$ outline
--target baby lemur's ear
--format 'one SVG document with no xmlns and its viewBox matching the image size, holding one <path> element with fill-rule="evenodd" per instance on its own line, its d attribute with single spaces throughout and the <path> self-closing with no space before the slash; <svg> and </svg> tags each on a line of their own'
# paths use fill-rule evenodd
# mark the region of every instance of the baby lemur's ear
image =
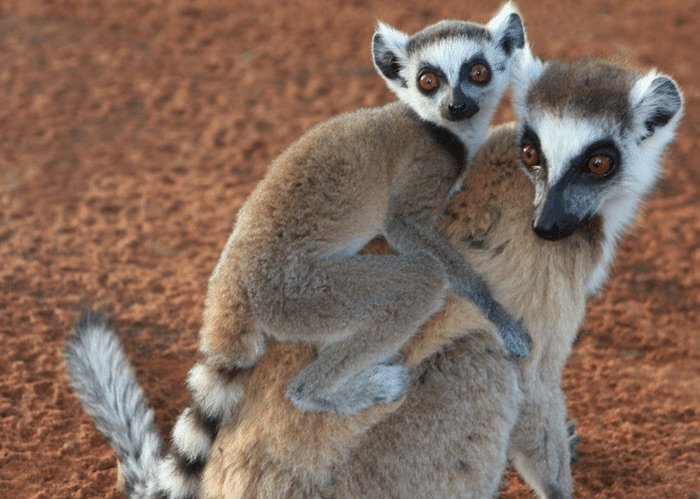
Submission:
<svg viewBox="0 0 700 499">
<path fill-rule="evenodd" d="M 406 64 L 408 59 L 406 51 L 406 45 L 408 41 L 408 35 L 384 23 L 379 22 L 372 39 L 372 48 L 373 60 L 376 68 L 385 79 L 391 88 L 407 88 L 407 83 L 405 79 L 401 74 L 401 70 Z"/>
<path fill-rule="evenodd" d="M 649 141 L 649 145 L 662 148 L 672 139 L 678 122 L 682 114 L 683 102 L 682 95 L 675 81 L 666 75 L 660 75 L 651 70 L 648 74 L 639 79 L 631 89 L 629 99 L 632 111 L 634 132 L 639 142 Z"/>
<path fill-rule="evenodd" d="M 487 27 L 492 34 L 498 45 L 508 57 L 517 49 L 523 48 L 526 42 L 525 29 L 521 17 L 511 2 L 507 2 L 496 15 L 488 22 Z"/>
</svg>

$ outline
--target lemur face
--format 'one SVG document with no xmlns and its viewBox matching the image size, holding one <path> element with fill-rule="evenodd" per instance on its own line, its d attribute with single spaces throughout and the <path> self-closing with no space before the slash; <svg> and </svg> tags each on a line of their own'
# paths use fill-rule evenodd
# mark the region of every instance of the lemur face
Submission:
<svg viewBox="0 0 700 499">
<path fill-rule="evenodd" d="M 626 69 L 600 61 L 587 60 L 570 63 L 542 63 L 535 59 L 526 62 L 524 56 L 522 64 L 530 64 L 521 72 L 523 88 L 513 89 L 520 123 L 520 159 L 535 186 L 533 229 L 543 239 L 556 240 L 567 237 L 594 215 L 602 215 L 604 220 L 625 219 L 652 186 L 659 173 L 659 160 L 664 148 L 671 140 L 681 114 L 682 100 L 679 89 L 671 78 L 653 72 L 643 77 Z"/>
<path fill-rule="evenodd" d="M 486 26 L 462 21 L 442 21 L 430 26 L 411 36 L 380 23 L 374 35 L 372 47 L 375 66 L 393 91 L 422 118 L 435 124 L 452 128 L 480 113 L 491 116 L 510 80 L 510 71 L 513 60 L 523 47 L 525 42 L 524 28 L 520 17 L 508 3 Z"/>
</svg>

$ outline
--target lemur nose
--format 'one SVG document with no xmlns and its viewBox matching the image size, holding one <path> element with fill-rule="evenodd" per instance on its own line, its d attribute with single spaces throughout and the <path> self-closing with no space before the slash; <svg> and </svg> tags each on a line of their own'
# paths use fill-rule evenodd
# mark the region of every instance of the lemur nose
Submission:
<svg viewBox="0 0 700 499">
<path fill-rule="evenodd" d="M 448 105 L 448 109 L 451 113 L 458 114 L 466 110 L 467 106 L 466 103 L 460 103 L 458 104 L 450 104 Z"/>
<path fill-rule="evenodd" d="M 559 226 L 555 224 L 551 226 L 547 227 L 536 224 L 532 226 L 534 231 L 540 238 L 548 240 L 556 240 L 560 239 L 561 232 Z"/>
<path fill-rule="evenodd" d="M 560 225 L 556 223 L 548 225 L 533 224 L 533 230 L 542 239 L 553 241 L 557 241 L 565 238 L 572 234 L 576 230 L 577 226 L 575 225 Z"/>
<path fill-rule="evenodd" d="M 459 121 L 470 118 L 479 111 L 479 106 L 471 98 L 467 98 L 464 100 L 457 100 L 448 104 L 446 111 L 443 115 L 445 118 L 451 121 Z"/>
</svg>

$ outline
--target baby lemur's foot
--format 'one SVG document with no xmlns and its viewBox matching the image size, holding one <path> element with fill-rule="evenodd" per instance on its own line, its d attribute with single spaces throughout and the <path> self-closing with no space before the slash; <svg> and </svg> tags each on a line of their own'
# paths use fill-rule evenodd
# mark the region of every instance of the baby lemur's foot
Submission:
<svg viewBox="0 0 700 499">
<path fill-rule="evenodd" d="M 488 319 L 495 324 L 498 329 L 499 334 L 506 348 L 511 356 L 517 358 L 526 358 L 530 353 L 532 340 L 530 335 L 519 321 L 517 321 L 503 309 L 500 305 L 496 304 L 488 313 Z"/>
<path fill-rule="evenodd" d="M 303 376 L 303 372 L 291 381 L 287 389 L 287 397 L 299 410 L 310 411 L 332 412 L 347 415 L 353 415 L 373 405 L 392 402 L 400 397 L 405 391 L 409 381 L 408 371 L 404 366 L 393 364 L 377 364 L 350 376 L 338 384 L 331 390 L 318 390 L 310 389 Z"/>
<path fill-rule="evenodd" d="M 576 422 L 572 421 L 566 424 L 566 428 L 568 439 L 570 455 L 570 461 L 575 462 L 579 460 L 579 457 L 576 451 L 578 445 L 580 441 L 580 436 L 576 432 Z"/>
</svg>

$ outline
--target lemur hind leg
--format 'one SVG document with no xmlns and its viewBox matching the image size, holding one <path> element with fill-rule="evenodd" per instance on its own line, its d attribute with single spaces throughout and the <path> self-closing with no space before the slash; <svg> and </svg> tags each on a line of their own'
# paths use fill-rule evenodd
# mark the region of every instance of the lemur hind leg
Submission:
<svg viewBox="0 0 700 499">
<path fill-rule="evenodd" d="M 571 439 L 570 428 L 565 424 L 566 414 L 564 398 L 561 388 L 550 386 L 540 388 L 541 393 L 530 393 L 522 407 L 520 416 L 511 442 L 510 453 L 514 466 L 529 485 L 537 492 L 539 497 L 551 499 L 571 499 L 573 492 L 573 483 L 570 466 L 571 458 L 570 453 Z"/>
<path fill-rule="evenodd" d="M 227 248 L 209 282 L 204 305 L 202 326 L 200 330 L 200 348 L 206 364 L 224 371 L 234 372 L 241 369 L 247 370 L 255 364 L 265 350 L 265 338 L 259 325 L 252 312 L 247 290 L 243 280 L 240 265 L 236 258 L 231 256 L 232 251 Z"/>
<path fill-rule="evenodd" d="M 305 287 L 292 291 L 286 290 L 282 299 L 278 292 L 271 301 L 260 303 L 253 295 L 252 303 L 266 331 L 280 340 L 310 342 L 318 345 L 317 357 L 297 374 L 288 387 L 287 396 L 299 409 L 327 411 L 352 414 L 377 403 L 395 400 L 402 394 L 408 382 L 408 374 L 403 366 L 392 364 L 400 349 L 443 304 L 447 290 L 447 279 L 442 266 L 426 252 L 395 256 L 362 255 L 345 258 L 316 260 L 305 270 Z"/>
</svg>

